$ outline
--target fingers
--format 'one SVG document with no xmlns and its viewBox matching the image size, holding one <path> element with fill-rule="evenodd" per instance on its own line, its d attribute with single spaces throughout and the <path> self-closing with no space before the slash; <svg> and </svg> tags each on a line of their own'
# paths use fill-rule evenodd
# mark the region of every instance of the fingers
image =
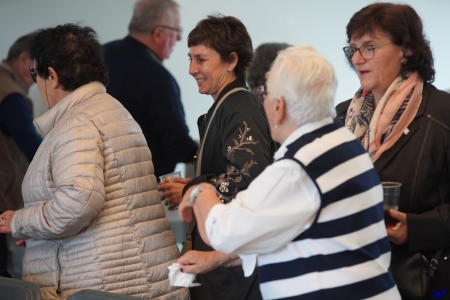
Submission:
<svg viewBox="0 0 450 300">
<path fill-rule="evenodd" d="M 238 257 L 234 259 L 235 260 L 228 261 L 222 266 L 226 267 L 232 267 L 242 265 L 242 260 Z"/>
<path fill-rule="evenodd" d="M 169 204 L 168 210 L 173 210 L 177 209 L 178 205 L 178 204 L 172 202 L 172 203 Z"/>
<path fill-rule="evenodd" d="M 192 218 L 193 208 L 189 206 L 186 206 L 183 202 L 179 207 L 179 215 L 181 220 L 185 222 L 190 222 Z"/>
<path fill-rule="evenodd" d="M 192 180 L 192 178 L 181 178 L 180 183 L 182 183 L 186 185 L 187 184 L 191 182 Z"/>
<path fill-rule="evenodd" d="M 26 241 L 22 239 L 16 242 L 16 246 L 21 247 L 26 247 Z"/>
<path fill-rule="evenodd" d="M 390 209 L 389 212 L 390 215 L 394 218 L 402 222 L 406 223 L 407 218 L 406 214 L 397 210 Z"/>
<path fill-rule="evenodd" d="M 172 193 L 168 192 L 170 191 L 166 191 L 161 194 L 161 199 L 163 200 L 172 196 Z"/>
<path fill-rule="evenodd" d="M 12 219 L 14 215 L 14 211 L 5 211 L 4 213 L 0 215 L 0 233 L 8 233 L 6 234 L 12 233 L 11 231 L 10 224 Z"/>
<path fill-rule="evenodd" d="M 182 272 L 190 274 L 199 274 L 200 268 L 195 264 L 191 265 L 183 265 L 182 268 Z"/>
</svg>

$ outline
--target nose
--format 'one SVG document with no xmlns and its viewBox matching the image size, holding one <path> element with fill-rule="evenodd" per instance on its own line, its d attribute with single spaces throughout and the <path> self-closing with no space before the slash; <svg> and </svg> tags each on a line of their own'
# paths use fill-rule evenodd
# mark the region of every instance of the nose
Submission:
<svg viewBox="0 0 450 300">
<path fill-rule="evenodd" d="M 189 73 L 192 77 L 193 76 L 198 72 L 197 66 L 196 68 L 196 63 L 192 60 L 189 65 Z"/>
<path fill-rule="evenodd" d="M 364 63 L 366 61 L 362 56 L 359 50 L 357 52 L 356 50 L 351 60 L 353 65 L 356 65 Z"/>
</svg>

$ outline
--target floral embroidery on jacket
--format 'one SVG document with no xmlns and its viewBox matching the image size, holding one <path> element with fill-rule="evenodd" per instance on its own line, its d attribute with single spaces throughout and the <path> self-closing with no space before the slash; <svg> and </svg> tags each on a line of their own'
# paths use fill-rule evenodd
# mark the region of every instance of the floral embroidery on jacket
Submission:
<svg viewBox="0 0 450 300">
<path fill-rule="evenodd" d="M 244 126 L 239 129 L 240 134 L 238 135 L 238 139 L 233 138 L 234 146 L 227 146 L 227 152 L 228 150 L 227 157 L 229 162 L 227 166 L 227 172 L 221 174 L 217 177 L 212 179 L 211 181 L 222 194 L 222 202 L 230 202 L 236 195 L 238 191 L 236 187 L 232 193 L 231 192 L 231 197 L 223 195 L 225 193 L 229 193 L 230 182 L 236 183 L 241 182 L 244 176 L 251 177 L 249 170 L 253 165 L 257 164 L 257 161 L 252 159 L 246 161 L 241 169 L 235 161 L 235 153 L 238 151 L 244 151 L 251 154 L 251 155 L 255 155 L 254 151 L 250 148 L 245 146 L 251 145 L 255 145 L 259 143 L 259 141 L 253 139 L 251 135 L 247 136 L 251 129 L 248 125 L 246 121 L 243 121 Z"/>
</svg>

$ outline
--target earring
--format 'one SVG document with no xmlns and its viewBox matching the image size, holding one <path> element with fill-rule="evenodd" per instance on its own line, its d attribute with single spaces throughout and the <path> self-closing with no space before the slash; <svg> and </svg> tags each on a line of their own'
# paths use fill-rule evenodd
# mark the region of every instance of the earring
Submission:
<svg viewBox="0 0 450 300">
<path fill-rule="evenodd" d="M 228 69 L 228 72 L 231 72 L 231 69 Z"/>
<path fill-rule="evenodd" d="M 274 128 L 278 128 L 278 125 L 274 125 Z"/>
</svg>

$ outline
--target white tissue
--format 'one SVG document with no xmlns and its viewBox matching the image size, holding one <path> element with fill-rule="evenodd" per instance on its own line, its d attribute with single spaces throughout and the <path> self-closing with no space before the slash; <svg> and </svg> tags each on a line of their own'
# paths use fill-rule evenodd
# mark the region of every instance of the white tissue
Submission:
<svg viewBox="0 0 450 300">
<path fill-rule="evenodd" d="M 181 265 L 177 263 L 173 263 L 172 265 L 168 266 L 169 272 L 168 278 L 169 278 L 171 287 L 172 286 L 187 287 L 194 287 L 199 286 L 202 284 L 192 282 L 195 280 L 195 274 L 190 274 L 181 272 Z"/>
<path fill-rule="evenodd" d="M 251 276 L 255 268 L 256 264 L 256 260 L 257 256 L 255 255 L 248 255 L 238 254 L 242 261 L 242 267 L 244 272 L 244 276 L 247 277 Z"/>
</svg>

